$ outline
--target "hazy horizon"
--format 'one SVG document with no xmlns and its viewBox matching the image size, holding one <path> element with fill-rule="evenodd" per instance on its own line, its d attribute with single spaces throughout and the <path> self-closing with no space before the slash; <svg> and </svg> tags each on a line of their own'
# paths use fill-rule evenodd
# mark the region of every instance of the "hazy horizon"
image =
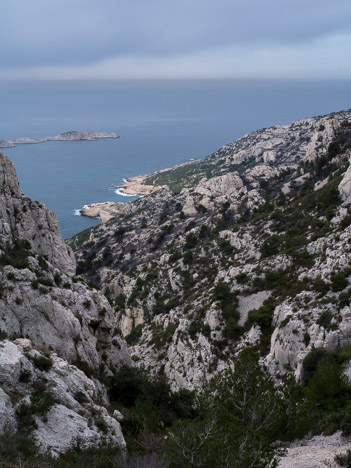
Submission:
<svg viewBox="0 0 351 468">
<path fill-rule="evenodd" d="M 332 3 L 327 0 L 316 2 L 299 0 L 282 2 L 271 0 L 264 2 L 257 0 L 204 0 L 200 3 L 194 0 L 180 0 L 176 2 L 157 0 L 127 2 L 123 0 L 103 0 L 98 3 L 93 0 L 53 0 L 49 2 L 45 0 L 13 0 L 2 5 L 2 27 L 0 33 L 1 43 L 7 46 L 0 49 L 0 79 L 22 80 L 31 79 L 169 79 L 230 78 L 253 79 L 351 79 L 351 64 L 348 59 L 351 48 L 351 3 L 345 0 Z"/>
</svg>

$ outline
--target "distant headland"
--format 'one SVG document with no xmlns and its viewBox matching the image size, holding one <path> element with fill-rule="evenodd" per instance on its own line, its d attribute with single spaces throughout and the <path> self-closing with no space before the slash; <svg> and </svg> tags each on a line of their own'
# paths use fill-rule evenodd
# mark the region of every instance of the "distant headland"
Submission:
<svg viewBox="0 0 351 468">
<path fill-rule="evenodd" d="M 16 139 L 6 141 L 0 139 L 0 148 L 10 148 L 20 144 L 36 144 L 43 143 L 49 141 L 79 141 L 83 140 L 94 141 L 98 139 L 109 138 L 120 138 L 116 133 L 98 132 L 90 131 L 86 132 L 74 131 L 68 131 L 55 136 L 43 137 L 44 138 L 30 137 L 24 137 Z"/>
</svg>

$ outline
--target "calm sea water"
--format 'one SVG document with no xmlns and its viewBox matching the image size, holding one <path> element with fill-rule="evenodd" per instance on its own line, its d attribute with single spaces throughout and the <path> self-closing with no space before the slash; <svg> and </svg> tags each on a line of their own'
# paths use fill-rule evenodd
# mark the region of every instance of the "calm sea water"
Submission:
<svg viewBox="0 0 351 468">
<path fill-rule="evenodd" d="M 26 136 L 49 136 L 71 130 L 113 131 L 121 135 L 121 139 L 90 142 L 49 142 L 37 145 L 22 145 L 15 148 L 2 150 L 15 164 L 23 191 L 29 196 L 42 202 L 58 215 L 63 237 L 69 237 L 99 221 L 74 215 L 75 211 L 92 202 L 133 200 L 116 194 L 111 185 L 119 185 L 125 177 L 154 171 L 196 158 L 202 158 L 229 142 L 253 130 L 279 123 L 287 123 L 302 118 L 351 108 L 351 81 L 292 82 L 284 81 L 228 81 L 132 81 L 102 82 L 0 82 L 0 140 Z"/>
</svg>

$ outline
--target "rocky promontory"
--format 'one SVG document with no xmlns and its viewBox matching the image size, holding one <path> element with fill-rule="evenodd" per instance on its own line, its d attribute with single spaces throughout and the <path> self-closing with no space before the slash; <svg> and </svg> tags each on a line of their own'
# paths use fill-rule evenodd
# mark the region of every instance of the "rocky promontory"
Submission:
<svg viewBox="0 0 351 468">
<path fill-rule="evenodd" d="M 115 139 L 120 137 L 115 133 L 100 132 L 90 131 L 85 132 L 75 131 L 68 131 L 55 136 L 50 136 L 41 138 L 35 137 L 24 137 L 6 141 L 4 140 L 0 140 L 0 148 L 10 148 L 20 144 L 36 144 L 43 143 L 49 141 L 80 141 L 84 140 L 89 141 L 94 141 L 98 139 L 111 138 Z"/>
</svg>

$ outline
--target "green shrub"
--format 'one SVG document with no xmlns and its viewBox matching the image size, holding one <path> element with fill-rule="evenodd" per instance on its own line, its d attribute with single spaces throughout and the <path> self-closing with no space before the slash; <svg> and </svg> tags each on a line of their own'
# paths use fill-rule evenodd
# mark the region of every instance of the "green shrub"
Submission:
<svg viewBox="0 0 351 468">
<path fill-rule="evenodd" d="M 274 234 L 263 242 L 260 248 L 260 251 L 263 257 L 269 257 L 269 256 L 277 254 L 281 249 L 282 251 L 283 243 L 283 237 L 279 235 Z"/>
<path fill-rule="evenodd" d="M 49 371 L 53 364 L 52 359 L 48 357 L 42 356 L 36 356 L 32 358 L 34 365 L 41 371 L 45 371 L 45 372 Z"/>
<path fill-rule="evenodd" d="M 329 354 L 327 350 L 323 348 L 313 348 L 305 357 L 303 361 L 303 380 L 306 384 L 310 380 L 314 373 L 316 369 L 319 362 L 321 362 L 329 357 Z"/>
<path fill-rule="evenodd" d="M 91 368 L 87 362 L 78 357 L 78 358 L 73 361 L 72 360 L 72 364 L 76 366 L 79 369 L 86 374 L 86 376 L 90 378 L 95 375 L 95 372 L 93 368 Z"/>
<path fill-rule="evenodd" d="M 56 400 L 53 394 L 49 392 L 36 392 L 31 395 L 31 409 L 33 414 L 37 414 L 43 417 L 45 417 L 48 412 L 49 412 L 51 408 L 56 402 Z"/>
<path fill-rule="evenodd" d="M 89 400 L 84 392 L 80 391 L 79 391 L 75 393 L 74 397 L 77 402 L 81 404 L 90 402 L 89 401 Z"/>
<path fill-rule="evenodd" d="M 213 299 L 216 301 L 225 301 L 231 298 L 231 293 L 229 285 L 223 281 L 220 280 L 215 286 L 213 294 Z"/>
<path fill-rule="evenodd" d="M 197 244 L 198 240 L 196 236 L 192 233 L 190 233 L 186 236 L 186 240 L 184 248 L 188 250 L 193 249 Z"/>
<path fill-rule="evenodd" d="M 32 373 L 30 369 L 21 369 L 19 377 L 19 382 L 23 383 L 27 383 L 31 380 L 32 374 Z"/>
<path fill-rule="evenodd" d="M 336 292 L 337 291 L 341 291 L 347 287 L 349 283 L 344 273 L 342 272 L 341 272 L 331 276 L 332 290 Z"/>
<path fill-rule="evenodd" d="M 28 256 L 32 254 L 31 250 L 31 246 L 29 242 L 25 240 L 16 239 L 14 242 L 13 247 L 6 250 L 6 252 L 0 256 L 0 265 L 11 265 L 15 268 L 22 269 L 29 267 Z"/>
<path fill-rule="evenodd" d="M 130 345 L 134 345 L 140 338 L 142 336 L 143 324 L 140 324 L 135 327 L 134 326 L 130 334 L 125 337 L 126 342 Z"/>
<path fill-rule="evenodd" d="M 250 311 L 248 315 L 248 321 L 250 325 L 250 326 L 255 323 L 259 325 L 262 328 L 270 328 L 273 317 L 273 313 L 275 308 L 275 304 L 265 304 L 267 305 L 262 305 L 260 308 Z"/>
<path fill-rule="evenodd" d="M 103 418 L 99 418 L 95 420 L 95 426 L 104 433 L 106 434 L 108 431 L 108 426 Z"/>
<path fill-rule="evenodd" d="M 334 329 L 337 327 L 336 324 L 331 324 L 331 322 L 333 318 L 333 314 L 328 310 L 321 312 L 317 320 L 316 319 L 316 323 L 320 325 L 327 330 Z"/>
</svg>

